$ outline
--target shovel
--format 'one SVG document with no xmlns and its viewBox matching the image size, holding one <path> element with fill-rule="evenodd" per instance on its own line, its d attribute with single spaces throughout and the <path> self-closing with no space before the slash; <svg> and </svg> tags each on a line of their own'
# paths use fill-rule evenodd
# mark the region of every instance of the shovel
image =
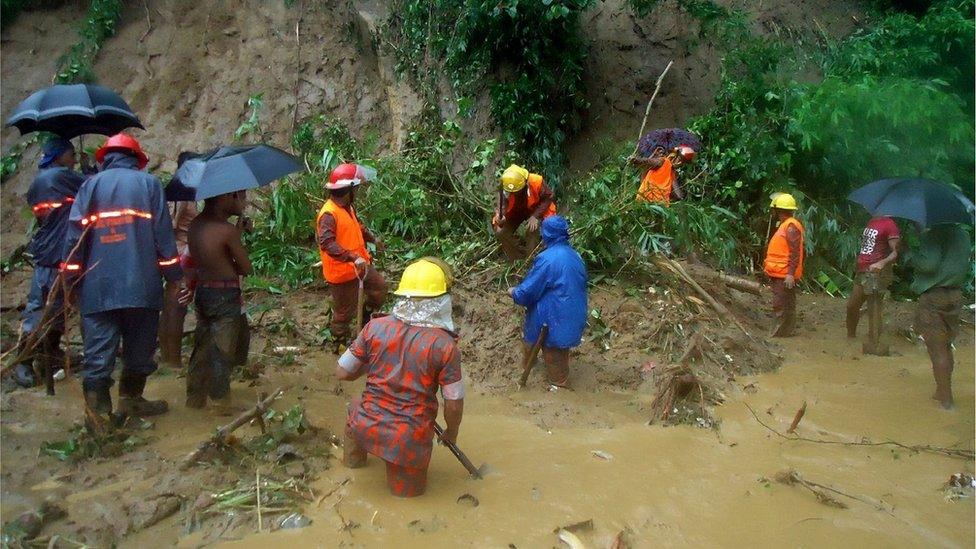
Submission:
<svg viewBox="0 0 976 549">
<path fill-rule="evenodd" d="M 474 479 L 482 479 L 487 470 L 487 464 L 482 464 L 480 468 L 475 468 L 473 464 L 463 452 L 458 447 L 455 443 L 443 440 L 444 431 L 438 423 L 434 422 L 434 430 L 437 435 L 448 448 L 461 463 Z"/>
<path fill-rule="evenodd" d="M 546 338 L 548 334 L 548 325 L 544 324 L 536 341 L 533 345 L 530 351 L 526 356 L 522 365 L 523 369 L 518 385 L 519 390 L 520 389 L 525 386 L 530 373 L 535 363 L 538 354 L 541 348 L 543 342 Z"/>
</svg>

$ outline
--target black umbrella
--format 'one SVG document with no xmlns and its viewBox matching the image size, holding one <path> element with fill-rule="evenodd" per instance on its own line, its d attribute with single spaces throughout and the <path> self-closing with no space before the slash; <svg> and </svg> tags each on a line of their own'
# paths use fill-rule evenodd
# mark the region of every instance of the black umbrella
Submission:
<svg viewBox="0 0 976 549">
<path fill-rule="evenodd" d="M 292 173 L 303 170 L 305 166 L 295 156 L 274 147 L 262 144 L 246 146 L 225 146 L 205 155 L 188 160 L 178 169 L 173 181 L 167 188 L 167 198 L 171 200 L 201 200 L 231 192 L 259 187 Z M 180 196 L 185 198 L 170 198 Z M 192 190 L 192 197 L 188 196 Z"/>
<path fill-rule="evenodd" d="M 21 135 L 41 131 L 54 133 L 66 139 L 88 134 L 114 135 L 126 128 L 134 127 L 144 129 L 139 119 L 124 100 L 112 90 L 98 85 L 75 84 L 73 85 L 57 85 L 37 91 L 20 103 L 5 124 L 19 128 Z"/>
<path fill-rule="evenodd" d="M 848 196 L 849 200 L 863 206 L 872 216 L 885 215 L 903 218 L 915 221 L 924 226 L 929 226 L 940 223 L 956 223 L 973 224 L 974 214 L 972 202 L 956 189 L 948 185 L 930 180 L 917 178 L 896 178 L 876 181 L 853 191 Z"/>
<path fill-rule="evenodd" d="M 658 148 L 663 149 L 666 153 L 680 146 L 687 146 L 693 149 L 696 153 L 700 151 L 701 145 L 700 141 L 697 135 L 687 130 L 680 128 L 666 128 L 652 131 L 642 137 L 638 143 L 638 153 L 642 156 L 646 157 L 651 155 Z"/>
</svg>

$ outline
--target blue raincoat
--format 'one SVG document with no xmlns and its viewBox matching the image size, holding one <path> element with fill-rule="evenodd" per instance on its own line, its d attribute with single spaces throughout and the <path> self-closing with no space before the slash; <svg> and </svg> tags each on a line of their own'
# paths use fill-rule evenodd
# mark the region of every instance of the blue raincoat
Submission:
<svg viewBox="0 0 976 549">
<path fill-rule="evenodd" d="M 81 274 L 79 308 L 83 315 L 128 308 L 162 309 L 162 278 L 172 282 L 184 277 L 178 259 L 171 220 L 160 181 L 154 176 L 138 170 L 136 158 L 120 152 L 109 152 L 104 159 L 102 171 L 85 182 L 78 191 L 70 214 L 64 253 L 69 274 Z M 67 257 L 88 225 L 93 225 L 84 241 L 73 256 Z"/>
<path fill-rule="evenodd" d="M 537 257 L 525 278 L 513 293 L 514 303 L 528 308 L 523 331 L 524 340 L 531 345 L 537 340 L 543 324 L 547 324 L 549 331 L 544 346 L 550 348 L 567 349 L 579 346 L 587 318 L 587 275 L 584 261 L 568 242 L 568 225 L 565 219 L 557 215 L 546 218 L 541 224 L 541 235 L 545 248 Z"/>
<path fill-rule="evenodd" d="M 31 239 L 28 250 L 34 258 L 35 264 L 47 267 L 58 267 L 63 259 L 63 247 L 71 206 L 76 194 L 84 181 L 84 176 L 69 168 L 57 166 L 40 169 L 26 195 L 27 201 L 38 221 L 38 229 Z"/>
</svg>

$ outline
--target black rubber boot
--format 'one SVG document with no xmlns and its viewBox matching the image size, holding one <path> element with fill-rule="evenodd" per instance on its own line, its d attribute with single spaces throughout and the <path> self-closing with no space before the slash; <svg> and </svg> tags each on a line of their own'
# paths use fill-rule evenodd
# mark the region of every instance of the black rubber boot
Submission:
<svg viewBox="0 0 976 549">
<path fill-rule="evenodd" d="M 109 385 L 107 385 L 94 389 L 85 388 L 84 396 L 87 406 L 100 415 L 107 417 L 111 415 L 113 408 Z"/>
<path fill-rule="evenodd" d="M 13 372 L 13 378 L 17 385 L 22 388 L 33 388 L 36 384 L 36 379 L 32 364 L 29 362 L 25 362 L 16 365 Z"/>
<path fill-rule="evenodd" d="M 120 414 L 127 416 L 145 417 L 163 414 L 168 411 L 168 405 L 166 401 L 162 400 L 153 401 L 147 400 L 142 396 L 146 384 L 147 376 L 123 372 L 119 381 L 119 394 L 120 398 L 119 407 Z"/>
</svg>

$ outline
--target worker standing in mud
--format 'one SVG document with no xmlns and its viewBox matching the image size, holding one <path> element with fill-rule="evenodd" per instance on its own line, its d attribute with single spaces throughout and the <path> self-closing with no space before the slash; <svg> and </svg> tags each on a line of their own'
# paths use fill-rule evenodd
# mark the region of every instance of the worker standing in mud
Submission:
<svg viewBox="0 0 976 549">
<path fill-rule="evenodd" d="M 848 338 L 855 338 L 862 305 L 869 301 L 869 331 L 872 339 L 864 349 L 876 354 L 880 352 L 879 344 L 882 318 L 881 308 L 884 295 L 892 279 L 892 267 L 898 256 L 898 244 L 900 240 L 900 232 L 896 223 L 889 216 L 879 216 L 871 219 L 863 230 L 857 262 L 854 285 L 846 306 L 846 325 Z"/>
<path fill-rule="evenodd" d="M 492 227 L 508 260 L 513 261 L 524 257 L 535 249 L 539 242 L 539 228 L 542 221 L 557 212 L 553 194 L 541 175 L 532 173 L 520 166 L 514 164 L 505 169 L 501 177 L 498 204 L 492 219 Z M 526 224 L 525 236 L 526 252 L 521 250 L 515 234 L 522 222 Z"/>
<path fill-rule="evenodd" d="M 802 277 L 805 252 L 804 247 L 804 227 L 794 216 L 797 206 L 794 196 L 784 193 L 773 193 L 771 201 L 772 214 L 778 219 L 778 227 L 768 244 L 764 264 L 764 271 L 770 280 L 773 296 L 773 309 L 776 325 L 771 337 L 789 337 L 794 335 L 796 322 L 796 282 Z"/>
<path fill-rule="evenodd" d="M 33 366 L 33 357 L 37 356 L 47 361 L 56 361 L 60 350 L 60 341 L 64 331 L 64 315 L 56 312 L 53 325 L 48 327 L 38 326 L 57 276 L 59 267 L 63 260 L 63 247 L 71 205 L 78 190 L 84 181 L 84 176 L 73 169 L 76 162 L 75 148 L 70 141 L 55 136 L 44 144 L 38 172 L 27 193 L 27 199 L 37 223 L 37 230 L 32 237 L 28 249 L 34 260 L 34 268 L 26 306 L 22 314 L 21 343 L 36 329 L 47 329 L 47 334 L 39 344 L 41 352 L 33 352 L 31 357 L 16 366 L 13 373 L 14 380 L 20 387 L 29 388 L 37 384 Z M 55 295 L 52 304 L 59 311 L 62 307 L 62 295 Z M 82 160 L 83 169 L 87 167 L 87 162 Z M 88 158 L 82 153 L 83 160 Z"/>
<path fill-rule="evenodd" d="M 631 164 L 648 169 L 641 181 L 636 197 L 638 201 L 653 202 L 669 208 L 672 199 L 679 200 L 684 199 L 676 168 L 693 160 L 695 155 L 694 149 L 687 146 L 679 146 L 666 155 L 658 148 L 650 157 L 639 157 L 633 156 L 629 158 Z"/>
<path fill-rule="evenodd" d="M 182 341 L 185 319 L 187 312 L 187 305 L 179 303 L 175 298 L 175 294 L 166 293 L 159 323 L 159 337 L 160 359 L 163 366 L 178 368 L 182 368 Z M 188 231 L 191 224 L 199 213 L 197 207 L 196 200 L 179 200 L 174 202 L 171 214 L 176 245 L 178 254 L 184 267 L 189 256 L 188 247 Z M 184 151 L 179 153 L 177 163 L 178 169 L 185 162 L 200 155 L 193 152 Z"/>
<path fill-rule="evenodd" d="M 402 497 L 420 496 L 425 492 L 438 406 L 436 391 L 440 388 L 444 401 L 445 441 L 456 442 L 463 412 L 464 388 L 452 314 L 452 301 L 449 293 L 450 273 L 446 272 L 443 262 L 421 259 L 406 267 L 395 293 L 398 297 L 392 315 L 373 318 L 337 362 L 336 375 L 340 380 L 353 380 L 366 375 L 366 386 L 362 396 L 350 404 L 345 433 L 343 462 L 349 468 L 365 467 L 368 452 L 386 461 L 387 483 L 392 494 Z"/>
<path fill-rule="evenodd" d="M 936 388 L 933 398 L 938 401 L 944 409 L 953 409 L 954 403 L 951 386 L 951 376 L 954 366 L 952 343 L 957 333 L 963 301 L 962 287 L 972 280 L 972 240 L 969 235 L 959 224 L 939 224 L 921 232 L 919 246 L 912 254 L 911 263 L 914 268 L 914 279 L 910 288 L 918 295 L 914 324 L 916 332 L 923 337 L 931 362 Z"/>
<path fill-rule="evenodd" d="M 193 349 L 186 375 L 186 407 L 203 408 L 209 398 L 215 401 L 226 401 L 229 395 L 232 369 L 246 361 L 249 343 L 249 328 L 244 314 L 240 278 L 252 273 L 252 266 L 242 240 L 242 233 L 248 229 L 249 220 L 243 215 L 246 204 L 246 192 L 242 190 L 206 199 L 203 212 L 192 221 L 188 233 L 189 252 L 194 262 L 194 278 L 191 282 L 195 293 L 194 299 L 197 322 Z M 237 225 L 227 222 L 230 216 L 238 216 Z"/>
<path fill-rule="evenodd" d="M 186 290 L 182 285 L 183 274 L 176 251 L 171 221 L 159 179 L 143 171 L 149 160 L 136 139 L 124 133 L 109 138 L 95 154 L 103 169 L 81 186 L 71 210 L 65 245 L 64 273 L 80 285 L 78 304 L 82 318 L 84 349 L 83 389 L 86 403 L 95 413 L 109 415 L 113 412 L 110 391 L 117 350 L 121 339 L 124 366 L 119 381 L 119 411 L 124 415 L 144 416 L 160 414 L 169 410 L 166 401 L 147 401 L 143 396 L 148 376 L 157 369 L 153 357 L 157 342 L 157 330 L 163 292 L 162 277 L 168 281 L 167 290 L 178 293 Z"/>
<path fill-rule="evenodd" d="M 354 336 L 350 329 L 350 322 L 357 316 L 358 297 L 359 291 L 365 294 L 365 308 L 369 311 L 379 308 L 385 299 L 387 291 L 387 284 L 384 278 L 372 265 L 372 258 L 366 247 L 367 242 L 374 243 L 378 252 L 384 248 L 383 243 L 361 224 L 353 206 L 357 187 L 372 178 L 375 171 L 360 165 L 346 163 L 338 166 L 332 171 L 326 187 L 330 196 L 318 212 L 316 223 L 316 236 L 322 263 L 323 278 L 328 282 L 332 298 L 332 319 L 330 327 L 337 354 Z M 363 318 L 370 318 L 367 311 Z M 357 325 L 355 332 L 359 331 L 361 327 Z"/>
<path fill-rule="evenodd" d="M 584 261 L 569 243 L 568 224 L 562 216 L 554 215 L 542 222 L 541 235 L 545 249 L 539 254 L 522 282 L 508 291 L 515 303 L 527 308 L 523 332 L 523 349 L 525 354 L 530 353 L 533 345 L 540 337 L 543 326 L 547 326 L 547 335 L 541 345 L 550 387 L 569 388 L 569 351 L 580 344 L 587 317 L 587 274 Z"/>
</svg>

